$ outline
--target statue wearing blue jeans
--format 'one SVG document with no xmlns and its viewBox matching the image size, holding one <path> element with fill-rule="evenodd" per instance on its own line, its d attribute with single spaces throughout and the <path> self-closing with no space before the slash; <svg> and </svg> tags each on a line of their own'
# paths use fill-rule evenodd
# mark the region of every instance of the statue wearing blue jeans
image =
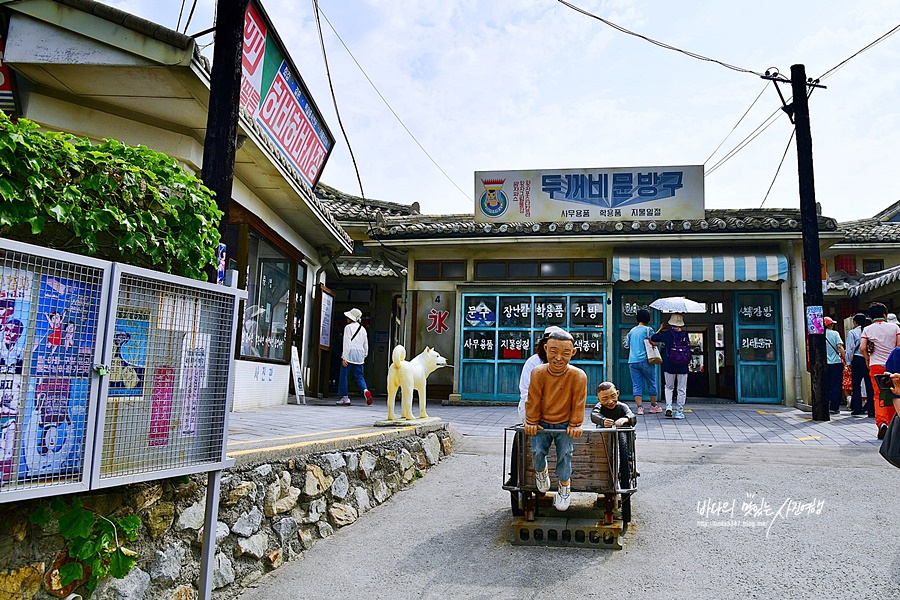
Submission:
<svg viewBox="0 0 900 600">
<path fill-rule="evenodd" d="M 583 370 L 568 364 L 576 352 L 572 335 L 562 330 L 550 332 L 544 346 L 548 363 L 536 367 L 532 372 L 526 405 L 525 433 L 530 436 L 536 488 L 543 493 L 549 490 L 550 482 L 546 459 L 551 445 L 555 443 L 557 456 L 556 474 L 559 485 L 554 505 L 557 510 L 564 511 L 569 507 L 572 469 L 571 463 L 574 447 L 573 438 L 581 436 L 587 391 L 587 377 Z"/>
</svg>

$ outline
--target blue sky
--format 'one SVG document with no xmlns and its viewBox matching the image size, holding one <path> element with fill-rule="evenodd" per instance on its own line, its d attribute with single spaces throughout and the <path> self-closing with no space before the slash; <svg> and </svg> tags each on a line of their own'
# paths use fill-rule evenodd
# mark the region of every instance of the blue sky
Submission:
<svg viewBox="0 0 900 600">
<path fill-rule="evenodd" d="M 337 100 L 368 198 L 407 203 L 417 201 L 427 213 L 471 213 L 474 205 L 474 171 L 508 169 L 539 169 L 706 164 L 707 170 L 781 106 L 773 86 L 754 75 L 734 71 L 655 46 L 612 29 L 553 0 L 320 0 L 320 7 L 375 85 L 429 155 L 409 136 L 360 71 L 324 20 L 323 29 Z M 773 66 L 789 76 L 791 64 L 804 63 L 809 77 L 819 76 L 900 23 L 900 3 L 890 0 L 851 2 L 836 0 L 756 1 L 572 0 L 574 4 L 635 31 L 677 47 L 760 73 Z M 871 216 L 900 199 L 895 179 L 900 128 L 900 32 L 858 56 L 823 82 L 829 88 L 813 92 L 810 102 L 817 198 L 825 215 L 844 221 Z M 707 208 L 799 208 L 795 144 L 791 145 L 768 199 L 762 205 L 793 128 L 784 114 L 749 146 L 705 178 Z M 310 1 L 263 0 L 263 4 L 338 142 L 321 180 L 348 193 L 359 194 L 359 185 L 333 108 Z M 176 0 L 106 0 L 109 4 L 175 29 L 181 2 Z M 214 0 L 199 0 L 188 34 L 212 27 Z M 762 96 L 712 159 L 706 161 L 765 87 Z"/>
</svg>

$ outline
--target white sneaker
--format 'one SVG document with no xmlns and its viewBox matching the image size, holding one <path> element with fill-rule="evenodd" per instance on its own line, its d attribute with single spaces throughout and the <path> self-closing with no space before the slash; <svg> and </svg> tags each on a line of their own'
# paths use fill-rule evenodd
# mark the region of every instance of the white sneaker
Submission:
<svg viewBox="0 0 900 600">
<path fill-rule="evenodd" d="M 564 511 L 568 509 L 570 502 L 570 486 L 566 486 L 560 485 L 554 501 L 554 508 L 559 511 Z"/>
<path fill-rule="evenodd" d="M 535 484 L 537 488 L 540 492 L 544 493 L 548 491 L 550 487 L 550 483 L 549 472 L 546 466 L 542 472 L 535 472 Z"/>
<path fill-rule="evenodd" d="M 346 397 L 343 397 L 334 404 L 338 405 L 351 405 L 351 402 L 349 398 L 349 397 L 344 396 Z"/>
</svg>

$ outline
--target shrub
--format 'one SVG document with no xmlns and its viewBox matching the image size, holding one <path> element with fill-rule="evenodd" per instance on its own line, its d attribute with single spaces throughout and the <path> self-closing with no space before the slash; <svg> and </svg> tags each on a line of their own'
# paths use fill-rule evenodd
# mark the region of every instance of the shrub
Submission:
<svg viewBox="0 0 900 600">
<path fill-rule="evenodd" d="M 144 267 L 197 279 L 205 279 L 204 268 L 214 264 L 219 237 L 218 226 L 222 213 L 217 208 L 211 191 L 197 178 L 185 172 L 174 159 L 143 146 L 131 147 L 109 138 L 95 147 L 89 140 L 62 133 L 41 133 L 37 124 L 23 118 L 14 123 L 0 112 L 0 236 L 39 245 Z"/>
</svg>

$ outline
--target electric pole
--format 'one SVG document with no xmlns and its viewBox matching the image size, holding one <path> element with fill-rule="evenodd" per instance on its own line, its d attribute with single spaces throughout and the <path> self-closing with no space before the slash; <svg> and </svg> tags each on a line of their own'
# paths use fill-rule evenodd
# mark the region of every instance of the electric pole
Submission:
<svg viewBox="0 0 900 600">
<path fill-rule="evenodd" d="M 219 226 L 220 241 L 224 242 L 228 222 L 234 174 L 239 112 L 240 89 L 242 69 L 243 35 L 245 15 L 249 0 L 217 0 L 215 32 L 208 115 L 201 174 L 204 185 L 214 192 L 217 206 L 224 213 Z M 216 282 L 216 269 L 212 268 L 209 281 Z"/>
<path fill-rule="evenodd" d="M 825 376 L 826 346 L 823 309 L 823 290 L 820 284 L 821 262 L 819 247 L 818 213 L 816 206 L 811 133 L 808 100 L 808 88 L 826 88 L 815 81 L 807 80 L 804 65 L 798 64 L 791 67 L 791 77 L 789 81 L 775 71 L 769 71 L 761 78 L 773 81 L 783 104 L 783 109 L 788 115 L 795 127 L 798 162 L 798 174 L 804 268 L 806 276 L 804 297 L 811 383 L 811 402 L 814 421 L 830 421 L 828 401 L 825 391 Z M 788 105 L 777 83 L 791 83 L 793 102 Z"/>
</svg>

